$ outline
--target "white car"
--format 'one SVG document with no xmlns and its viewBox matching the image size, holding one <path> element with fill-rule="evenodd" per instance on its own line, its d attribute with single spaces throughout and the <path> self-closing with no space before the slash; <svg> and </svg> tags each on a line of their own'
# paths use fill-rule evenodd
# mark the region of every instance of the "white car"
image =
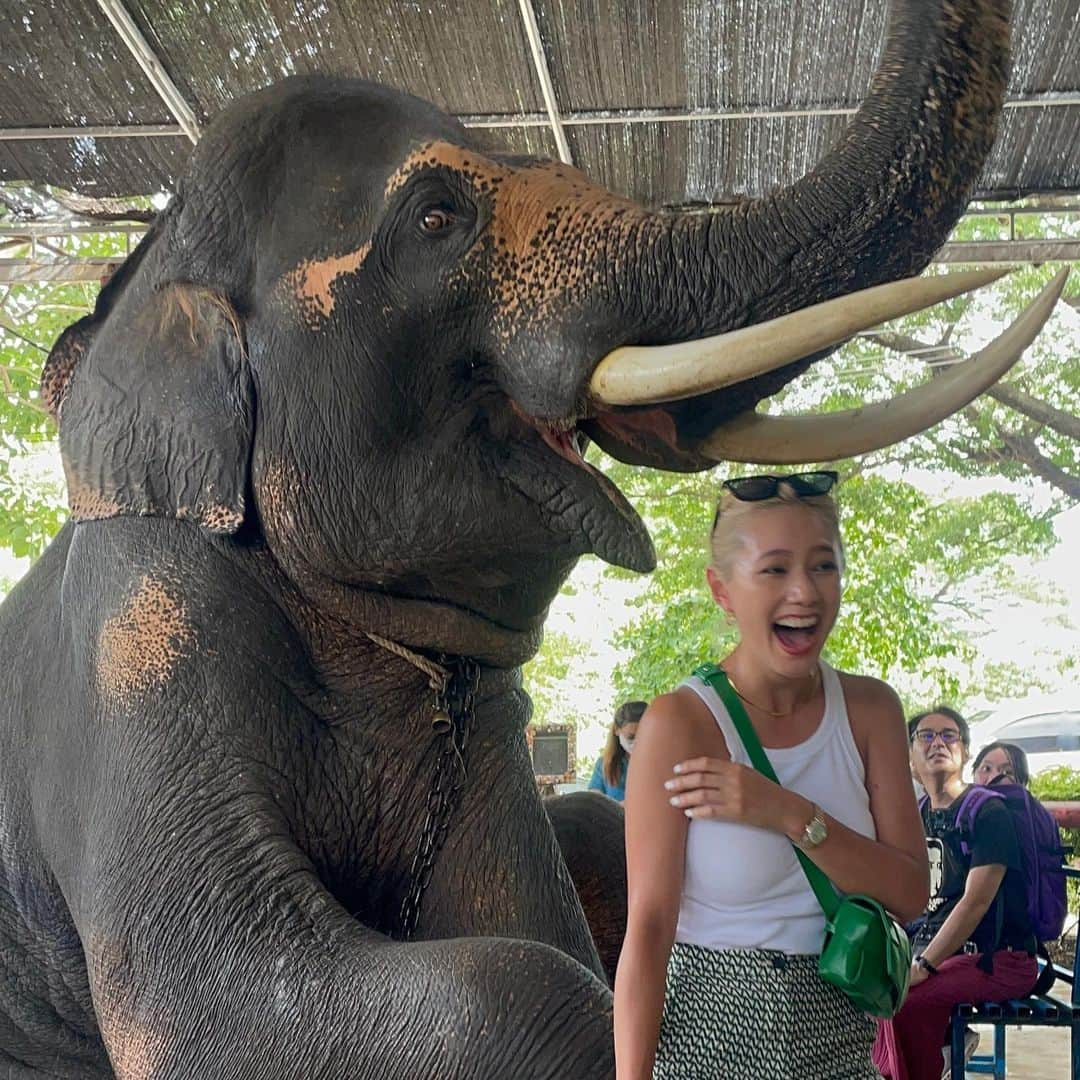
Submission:
<svg viewBox="0 0 1080 1080">
<path fill-rule="evenodd" d="M 1060 698 L 1047 699 L 1030 699 L 1001 706 L 988 716 L 971 726 L 971 754 L 972 762 L 982 747 L 996 741 L 1012 742 L 1025 751 L 1032 775 L 1049 768 L 1063 765 L 1080 770 L 1080 708 L 1075 703 L 1075 698 L 1067 703 Z"/>
</svg>

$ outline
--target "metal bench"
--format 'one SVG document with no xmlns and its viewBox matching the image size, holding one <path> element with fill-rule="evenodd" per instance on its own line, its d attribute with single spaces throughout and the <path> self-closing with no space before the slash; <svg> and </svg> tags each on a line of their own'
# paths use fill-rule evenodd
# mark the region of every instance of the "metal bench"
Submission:
<svg viewBox="0 0 1080 1080">
<path fill-rule="evenodd" d="M 972 1024 L 992 1025 L 994 1034 L 992 1054 L 975 1054 L 966 1065 L 966 1075 L 990 1075 L 999 1080 L 1006 1078 L 1006 1029 L 1011 1026 L 1071 1027 L 1071 1080 L 1080 1080 L 1080 960 L 1080 927 L 1071 971 L 1055 963 L 1056 982 L 1050 994 L 981 1005 L 961 1004 L 954 1007 L 950 1025 L 951 1061 L 963 1062 L 965 1026 Z M 1080 879 L 1080 870 L 1065 866 L 1066 877 Z M 1064 985 L 1071 989 L 1067 999 L 1060 992 Z M 953 1071 L 953 1080 L 960 1080 L 960 1073 Z"/>
</svg>

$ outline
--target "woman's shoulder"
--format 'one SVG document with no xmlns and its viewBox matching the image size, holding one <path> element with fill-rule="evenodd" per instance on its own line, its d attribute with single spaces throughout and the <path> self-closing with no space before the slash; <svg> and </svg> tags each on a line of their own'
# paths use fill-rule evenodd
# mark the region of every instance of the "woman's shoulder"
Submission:
<svg viewBox="0 0 1080 1080">
<path fill-rule="evenodd" d="M 907 739 L 903 708 L 898 695 L 888 683 L 873 677 L 838 671 L 851 732 L 865 765 L 871 759 L 873 747 L 891 747 L 892 754 L 907 755 Z"/>
<path fill-rule="evenodd" d="M 690 688 L 682 686 L 653 698 L 640 721 L 637 739 L 637 745 L 644 740 L 646 744 L 698 741 L 703 733 L 716 729 L 715 720 L 705 702 Z"/>
<path fill-rule="evenodd" d="M 649 726 L 665 725 L 670 726 L 692 725 L 699 722 L 704 718 L 711 718 L 711 714 L 705 702 L 692 690 L 684 685 L 653 698 L 642 717 L 641 724 Z"/>
<path fill-rule="evenodd" d="M 889 684 L 878 678 L 836 670 L 849 712 L 854 719 L 856 710 L 860 713 L 866 712 L 884 717 L 903 716 L 903 709 L 897 693 Z"/>
</svg>

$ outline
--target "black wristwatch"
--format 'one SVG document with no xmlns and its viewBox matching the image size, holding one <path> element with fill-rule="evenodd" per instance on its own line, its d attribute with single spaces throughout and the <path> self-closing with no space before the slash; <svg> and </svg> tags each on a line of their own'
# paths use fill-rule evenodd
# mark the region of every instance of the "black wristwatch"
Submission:
<svg viewBox="0 0 1080 1080">
<path fill-rule="evenodd" d="M 916 965 L 923 969 L 927 974 L 932 976 L 939 974 L 938 970 L 933 964 L 928 961 L 924 955 L 919 955 L 915 960 Z"/>
</svg>

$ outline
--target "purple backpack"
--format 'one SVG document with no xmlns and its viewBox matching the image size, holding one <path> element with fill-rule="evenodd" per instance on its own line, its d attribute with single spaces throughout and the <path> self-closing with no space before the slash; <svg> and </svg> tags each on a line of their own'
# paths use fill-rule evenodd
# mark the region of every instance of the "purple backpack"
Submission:
<svg viewBox="0 0 1080 1080">
<path fill-rule="evenodd" d="M 1061 868 L 1065 853 L 1057 823 L 1048 811 L 1022 785 L 999 782 L 990 787 L 972 784 L 962 796 L 956 817 L 961 850 L 965 857 L 970 857 L 971 849 L 967 839 L 971 836 L 975 815 L 989 799 L 1002 799 L 1012 815 L 1021 852 L 1025 886 L 1026 906 L 1033 932 L 1040 943 L 1057 940 L 1061 935 L 1067 909 L 1065 876 Z M 920 808 L 925 804 L 926 795 L 920 801 Z"/>
</svg>

